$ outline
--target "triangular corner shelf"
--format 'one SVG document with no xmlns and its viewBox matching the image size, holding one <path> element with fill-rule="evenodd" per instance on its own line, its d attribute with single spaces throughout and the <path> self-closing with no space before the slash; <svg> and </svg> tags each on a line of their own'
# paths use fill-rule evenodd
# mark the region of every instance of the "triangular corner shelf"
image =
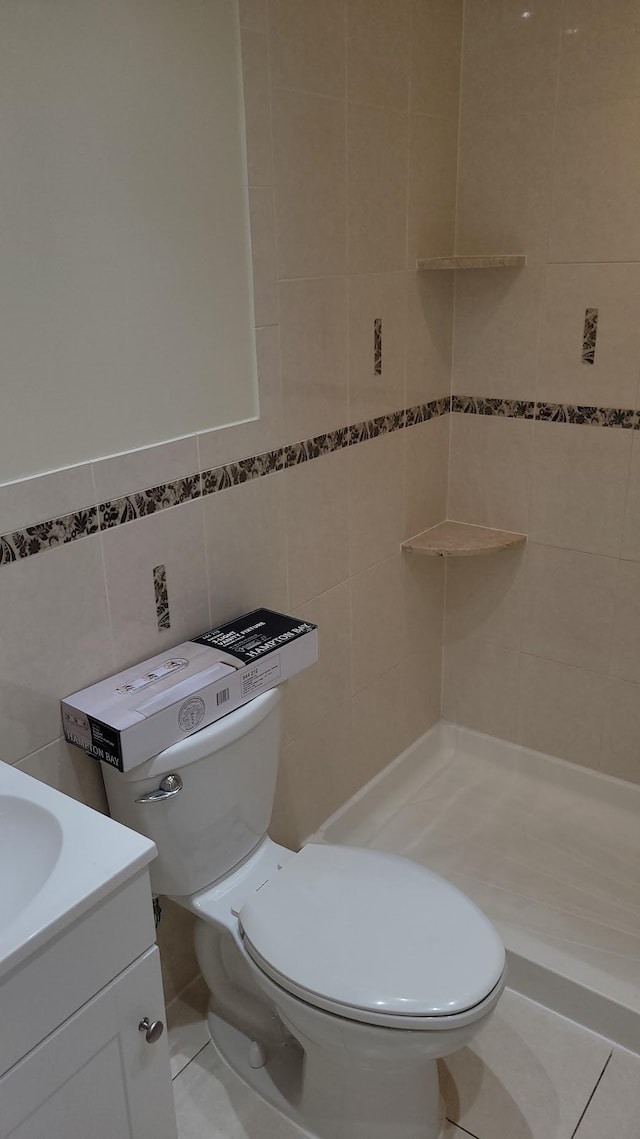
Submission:
<svg viewBox="0 0 640 1139">
<path fill-rule="evenodd" d="M 491 554 L 526 542 L 526 535 L 449 520 L 447 520 L 403 542 L 402 548 L 413 553 L 425 556 L 458 557 L 474 556 Z"/>
</svg>

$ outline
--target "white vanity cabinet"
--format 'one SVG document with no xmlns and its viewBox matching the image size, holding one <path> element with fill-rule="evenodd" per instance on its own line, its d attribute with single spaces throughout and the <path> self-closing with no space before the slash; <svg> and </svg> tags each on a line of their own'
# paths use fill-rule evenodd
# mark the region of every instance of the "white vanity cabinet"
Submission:
<svg viewBox="0 0 640 1139">
<path fill-rule="evenodd" d="M 0 981 L 0 1073 L 0 1139 L 177 1139 L 166 1030 L 149 1042 L 139 1027 L 143 1020 L 165 1022 L 164 998 L 147 868 L 121 884 Z"/>
<path fill-rule="evenodd" d="M 4 858 L 0 880 L 0 1139 L 177 1139 L 166 1031 L 139 1031 L 141 1022 L 166 1021 L 148 868 L 157 851 L 152 841 L 0 762 L 0 841 Z"/>
<path fill-rule="evenodd" d="M 165 1019 L 158 949 L 153 947 L 116 978 L 0 1079 L 0 1136 L 7 1139 L 177 1139 L 166 1033 L 150 1044 L 138 1027 L 143 1017 Z"/>
</svg>

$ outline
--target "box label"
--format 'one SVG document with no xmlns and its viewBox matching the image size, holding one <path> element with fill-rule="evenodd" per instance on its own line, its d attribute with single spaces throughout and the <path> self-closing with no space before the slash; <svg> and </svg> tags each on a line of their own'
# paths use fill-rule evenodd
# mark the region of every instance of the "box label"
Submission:
<svg viewBox="0 0 640 1139">
<path fill-rule="evenodd" d="M 316 626 L 266 609 L 259 609 L 236 620 L 229 622 L 194 639 L 195 643 L 206 645 L 232 655 L 245 664 L 249 664 L 288 643 L 311 632 Z"/>
<path fill-rule="evenodd" d="M 154 756 L 317 661 L 317 625 L 261 607 L 220 626 L 86 688 L 61 701 L 65 737 L 95 759 L 100 760 L 126 773 Z"/>
<path fill-rule="evenodd" d="M 66 713 L 63 720 L 65 738 L 71 743 L 83 749 L 97 759 L 102 760 L 122 770 L 122 752 L 119 732 L 115 729 L 90 716 L 72 716 Z"/>
<path fill-rule="evenodd" d="M 280 660 L 280 655 L 276 654 L 272 659 L 258 664 L 246 670 L 242 676 L 242 697 L 256 695 L 265 688 L 272 687 L 280 677 L 281 673 Z"/>
</svg>

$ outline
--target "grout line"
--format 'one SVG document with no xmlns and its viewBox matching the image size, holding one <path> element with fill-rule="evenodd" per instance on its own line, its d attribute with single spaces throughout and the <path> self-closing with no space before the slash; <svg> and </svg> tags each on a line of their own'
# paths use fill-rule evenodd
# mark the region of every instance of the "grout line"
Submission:
<svg viewBox="0 0 640 1139">
<path fill-rule="evenodd" d="M 608 647 L 606 676 L 608 684 L 607 693 L 609 697 L 608 706 L 603 715 L 600 728 L 600 738 L 598 754 L 599 758 L 599 766 L 601 771 L 605 756 L 605 743 L 610 714 L 610 702 L 611 680 L 619 681 L 623 679 L 611 673 L 611 661 L 613 650 L 615 625 L 619 599 L 620 579 L 623 563 L 628 560 L 623 557 L 623 548 L 626 520 L 629 501 L 634 444 L 634 440 L 632 436 L 627 467 L 627 475 L 617 557 L 617 565 L 613 598 L 613 606 L 609 631 L 609 642 Z M 626 679 L 624 683 L 630 683 Z"/>
<path fill-rule="evenodd" d="M 571 1135 L 571 1139 L 575 1139 L 582 1122 L 585 1116 L 607 1068 L 613 1056 L 614 1049 L 612 1049 L 608 1057 L 592 1091 L 573 1131 Z"/>
<path fill-rule="evenodd" d="M 456 252 L 458 245 L 460 187 L 462 107 L 462 87 L 464 56 L 467 0 L 463 0 L 461 12 L 460 37 L 460 55 L 458 79 L 458 112 L 456 158 L 453 247 Z M 453 411 L 454 383 L 456 360 L 456 330 L 458 291 L 458 274 L 454 273 L 451 304 L 451 323 L 450 374 L 449 394 L 451 411 Z M 450 418 L 447 463 L 446 500 L 445 508 L 446 518 L 450 517 L 450 506 L 453 436 L 453 418 Z M 445 636 L 443 623 L 443 638 L 441 658 L 441 709 L 444 701 L 444 656 Z M 446 599 L 447 575 L 445 569 L 445 621 L 446 619 Z"/>
<path fill-rule="evenodd" d="M 275 92 L 282 92 L 287 94 L 304 95 L 304 96 L 317 98 L 327 102 L 336 103 L 346 101 L 346 94 L 335 95 L 311 89 L 285 84 L 281 82 L 272 82 L 272 90 Z"/>
<path fill-rule="evenodd" d="M 640 260 L 615 259 L 607 260 L 580 260 L 570 261 L 549 259 L 546 264 L 550 266 L 562 266 L 573 267 L 577 265 L 597 265 L 601 266 L 622 265 L 635 265 L 640 264 Z"/>
<path fill-rule="evenodd" d="M 448 559 L 444 557 L 443 607 L 440 658 L 440 718 L 443 719 L 444 715 L 445 689 L 445 653 L 447 642 L 447 625 L 449 574 Z"/>
<path fill-rule="evenodd" d="M 521 738 L 520 726 L 521 724 L 520 718 L 521 696 L 523 689 L 523 682 L 524 658 L 525 656 L 520 647 L 516 650 L 517 657 L 515 667 L 515 695 L 513 719 L 512 725 L 513 743 L 519 746 L 527 746 Z M 524 593 L 524 582 L 521 600 L 521 617 L 519 635 L 519 643 L 521 643 L 524 624 L 523 618 L 525 591 Z"/>
<path fill-rule="evenodd" d="M 337 272 L 310 275 L 306 274 L 297 276 L 281 277 L 277 279 L 279 284 L 301 283 L 317 281 L 327 281 L 347 279 L 351 278 L 389 276 L 406 274 L 406 269 L 402 266 L 397 266 L 393 268 L 384 270 L 361 270 L 351 273 L 347 272 L 335 273 Z"/>
<path fill-rule="evenodd" d="M 450 388 L 450 420 L 448 434 L 447 473 L 445 510 L 447 519 L 451 516 L 450 511 L 452 459 L 453 454 L 454 400 L 453 392 L 451 383 Z M 453 365 L 455 322 L 455 282 L 454 284 L 454 308 L 452 320 L 452 340 L 451 363 L 451 374 L 453 379 Z"/>
<path fill-rule="evenodd" d="M 559 665 L 566 668 L 606 680 L 610 677 L 610 673 L 579 665 L 573 664 L 566 661 L 539 653 L 535 653 L 521 648 L 510 651 L 516 651 L 522 657 L 529 657 L 537 660 Z M 570 550 L 564 547 L 546 547 L 552 549 L 567 549 L 567 552 L 575 552 L 582 553 L 585 551 L 580 551 Z M 526 569 L 523 585 L 523 594 L 526 584 Z M 632 681 L 625 681 L 625 683 L 634 684 L 639 683 Z M 592 555 L 596 557 L 603 557 L 607 555 Z M 545 545 L 540 543 L 532 543 L 535 545 Z"/>
<path fill-rule="evenodd" d="M 387 678 L 394 672 L 401 668 L 407 659 L 406 657 L 402 657 L 388 668 L 385 668 L 384 672 L 374 678 L 369 680 L 363 685 L 354 690 L 352 681 L 351 698 L 352 701 Z"/>
<path fill-rule="evenodd" d="M 461 146 L 461 132 L 463 112 L 463 74 L 465 47 L 465 38 L 467 7 L 468 0 L 463 0 L 461 17 L 460 40 L 460 61 L 458 83 L 458 118 L 457 141 L 455 199 L 454 208 L 454 251 L 458 249 L 458 232 L 460 192 Z M 454 301 L 454 322 L 455 320 L 455 299 Z M 455 283 L 454 285 L 454 298 L 455 296 Z"/>
<path fill-rule="evenodd" d="M 517 655 L 515 686 L 515 693 L 512 728 L 514 741 L 520 744 L 520 712 L 523 689 L 523 643 L 525 633 L 525 619 L 527 600 L 527 582 L 530 572 L 529 559 L 530 544 L 528 540 L 523 554 L 522 589 L 518 602 L 518 618 Z M 532 505 L 535 492 L 534 479 L 534 461 L 538 405 L 534 406 L 534 417 L 529 430 L 526 514 L 526 522 L 524 532 L 529 535 L 532 515 Z M 537 382 L 537 367 L 536 369 L 536 384 Z"/>
<path fill-rule="evenodd" d="M 171 1000 L 167 1001 L 165 1006 L 167 1013 L 171 1006 L 180 1001 L 180 1002 L 188 1004 L 189 1002 L 185 1000 L 185 995 L 187 992 L 195 983 L 203 980 L 202 974 L 198 971 L 181 988 L 181 989 L 172 996 Z M 206 1019 L 206 1015 L 203 1019 Z"/>
<path fill-rule="evenodd" d="M 273 190 L 273 186 L 271 183 L 254 181 L 249 179 L 246 189 L 250 192 L 255 191 L 263 192 L 269 190 Z M 267 327 L 270 325 L 257 325 L 256 327 Z"/>
<path fill-rule="evenodd" d="M 463 76 L 467 6 L 468 0 L 463 0 L 460 23 L 460 54 L 458 76 L 458 102 L 454 207 L 453 246 L 454 253 L 458 248 L 462 124 L 463 110 Z M 449 582 L 450 568 L 444 558 L 443 606 L 440 654 L 440 717 L 444 714 L 446 683 L 445 671 L 448 621 Z M 451 413 L 453 412 L 454 383 L 456 363 L 456 330 L 458 291 L 458 275 L 454 273 L 451 295 L 451 339 L 449 371 L 450 375 L 449 392 Z M 450 518 L 450 513 L 453 460 L 453 440 L 454 416 L 450 413 L 450 421 L 448 427 L 448 441 L 446 479 L 445 517 Z"/>
<path fill-rule="evenodd" d="M 110 642 L 110 650 L 112 661 L 112 665 L 116 670 L 116 654 L 114 630 L 108 584 L 108 580 L 105 549 L 104 544 L 103 532 L 99 528 L 98 533 L 99 546 L 104 586 L 105 603 Z M 94 470 L 92 462 L 91 467 L 91 477 L 94 493 L 97 501 L 97 488 Z"/>
<path fill-rule="evenodd" d="M 408 399 L 409 353 L 408 345 L 410 333 L 409 324 L 409 206 L 411 127 L 411 114 L 413 91 L 413 54 L 412 47 L 413 25 L 413 10 L 410 3 L 407 8 L 407 65 L 408 71 L 406 113 L 407 138 L 406 159 L 405 214 L 403 288 L 403 342 L 403 400 L 406 407 Z M 407 484 L 406 435 L 402 447 L 402 532 L 405 533 L 407 513 Z"/>
<path fill-rule="evenodd" d="M 349 81 L 349 23 L 348 6 L 345 2 L 343 19 L 344 29 L 344 59 L 345 79 L 343 128 L 344 158 L 344 206 L 345 214 L 344 225 L 345 243 L 344 260 L 345 272 L 344 276 L 346 348 L 347 414 L 351 419 L 352 409 L 352 392 L 353 382 L 350 346 L 351 342 L 351 306 L 353 295 L 352 279 L 355 275 L 350 272 L 350 221 L 349 198 L 350 176 L 349 131 L 349 103 L 348 99 Z"/>
<path fill-rule="evenodd" d="M 614 644 L 614 635 L 620 592 L 620 581 L 623 562 L 619 556 L 612 555 L 612 559 L 616 561 L 615 576 L 612 598 L 613 602 L 607 638 L 608 642 L 607 651 L 606 671 L 604 674 L 608 681 L 613 680 L 622 680 L 622 677 L 615 676 L 611 671 L 611 661 Z M 602 763 L 605 736 L 610 706 L 606 710 L 601 725 L 599 756 L 599 763 Z M 612 686 L 608 685 L 609 691 Z"/>
<path fill-rule="evenodd" d="M 627 465 L 626 480 L 623 511 L 622 512 L 622 524 L 620 532 L 620 539 L 618 551 L 618 556 L 620 560 L 624 560 L 623 553 L 625 524 L 629 504 L 634 448 L 634 438 L 632 435 L 631 443 Z"/>
<path fill-rule="evenodd" d="M 562 11 L 558 29 L 557 56 L 554 105 L 553 114 L 553 128 L 551 141 L 549 181 L 547 188 L 547 221 L 544 245 L 545 279 L 544 285 L 546 290 L 546 279 L 549 261 L 549 244 L 551 233 L 551 226 L 557 181 L 556 157 L 557 153 L 559 125 L 561 80 L 564 42 L 564 32 Z M 561 8 L 564 10 L 564 3 Z"/>
<path fill-rule="evenodd" d="M 200 500 L 200 508 L 205 571 L 208 611 L 209 622 L 212 623 L 212 613 L 213 609 L 212 602 L 212 578 L 208 543 L 207 538 L 207 529 L 205 513 L 205 496 L 201 493 Z"/>
<path fill-rule="evenodd" d="M 406 116 L 407 132 L 406 167 L 405 209 L 405 233 L 404 238 L 405 254 L 404 259 L 405 271 L 409 270 L 409 250 L 410 228 L 409 223 L 411 195 L 411 148 L 412 126 L 413 74 L 412 64 L 413 60 L 412 39 L 413 35 L 413 9 L 409 4 L 408 13 L 408 42 L 407 47 L 409 53 Z M 405 393 L 406 391 L 407 359 L 408 311 L 408 286 L 405 291 L 406 295 L 405 302 L 406 311 L 405 328 Z"/>
<path fill-rule="evenodd" d="M 273 83 L 273 91 L 296 94 L 317 98 L 334 103 L 345 102 L 346 106 L 350 106 L 404 116 L 407 112 L 402 108 L 382 102 L 371 102 L 358 99 L 349 98 L 347 93 L 343 95 L 331 95 L 311 89 L 285 85 L 281 83 Z M 451 121 L 455 119 L 455 115 L 437 114 L 432 112 L 412 111 L 411 113 L 426 119 L 441 121 Z M 259 35 L 265 33 L 254 33 Z"/>
<path fill-rule="evenodd" d="M 269 8 L 267 5 L 265 34 L 267 53 L 267 78 L 269 125 L 269 144 L 271 159 L 271 183 L 270 187 L 272 194 L 273 229 L 275 260 L 274 268 L 275 276 L 275 287 L 277 296 L 278 316 L 277 326 L 280 325 L 279 269 L 280 263 L 280 253 L 278 239 L 277 210 L 278 187 L 277 187 L 275 134 L 274 115 L 274 98 L 273 69 L 272 65 L 273 53 L 271 22 L 269 18 Z"/>
<path fill-rule="evenodd" d="M 172 1083 L 181 1075 L 185 1072 L 188 1067 L 194 1062 L 203 1051 L 211 1045 L 211 1040 L 208 1040 L 187 1062 L 172 1078 Z"/>
<path fill-rule="evenodd" d="M 469 1131 L 465 1128 L 459 1123 L 447 1116 L 445 1116 L 447 1122 L 453 1125 L 456 1129 L 460 1130 L 463 1134 L 471 1137 L 471 1139 L 480 1139 L 476 1134 Z"/>
</svg>

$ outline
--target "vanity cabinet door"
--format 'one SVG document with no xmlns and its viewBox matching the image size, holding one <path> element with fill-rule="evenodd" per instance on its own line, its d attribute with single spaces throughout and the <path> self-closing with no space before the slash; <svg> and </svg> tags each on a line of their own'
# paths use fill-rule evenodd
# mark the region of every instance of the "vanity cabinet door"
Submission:
<svg viewBox="0 0 640 1139">
<path fill-rule="evenodd" d="M 143 1018 L 164 1019 L 164 1005 L 158 951 L 154 946 L 91 1000 L 0 1079 L 0 1139 L 177 1139 L 166 1032 L 151 1045 L 137 1026 Z"/>
</svg>

